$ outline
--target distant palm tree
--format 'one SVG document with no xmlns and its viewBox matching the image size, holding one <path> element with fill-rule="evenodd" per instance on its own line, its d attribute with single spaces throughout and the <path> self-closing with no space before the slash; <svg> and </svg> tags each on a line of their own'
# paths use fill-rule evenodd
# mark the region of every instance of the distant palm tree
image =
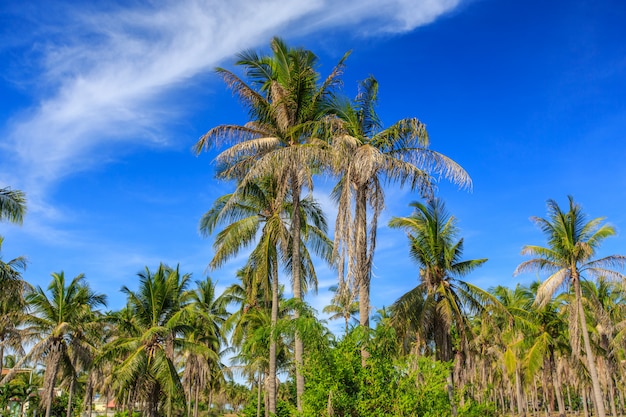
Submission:
<svg viewBox="0 0 626 417">
<path fill-rule="evenodd" d="M 89 341 L 87 337 L 93 327 L 98 325 L 96 319 L 97 307 L 106 305 L 106 296 L 92 291 L 86 282 L 83 274 L 76 276 L 67 284 L 63 272 L 52 274 L 52 280 L 48 287 L 49 297 L 41 287 L 37 287 L 34 292 L 28 294 L 26 298 L 31 312 L 26 321 L 30 332 L 39 335 L 40 340 L 33 347 L 25 358 L 44 359 L 45 367 L 42 402 L 46 410 L 46 417 L 50 416 L 56 378 L 60 368 L 72 365 L 88 359 L 79 356 L 92 351 L 86 345 Z"/>
<path fill-rule="evenodd" d="M 429 140 L 425 125 L 415 118 L 401 119 L 385 129 L 377 114 L 378 82 L 372 76 L 360 83 L 359 93 L 353 103 L 341 98 L 334 101 L 331 110 L 341 121 L 339 128 L 333 132 L 333 138 L 340 137 L 341 141 L 336 144 L 340 180 L 333 193 L 339 205 L 335 233 L 335 252 L 340 258 L 339 263 L 340 281 L 344 280 L 343 273 L 347 261 L 347 275 L 359 292 L 360 325 L 369 327 L 369 309 L 371 271 L 376 241 L 377 222 L 384 205 L 383 182 L 405 184 L 430 196 L 432 179 L 431 174 L 441 174 L 455 183 L 465 186 L 471 185 L 470 177 L 459 165 L 449 158 L 428 148 Z"/>
<path fill-rule="evenodd" d="M 350 319 L 354 317 L 355 314 L 359 312 L 359 304 L 354 293 L 350 287 L 348 282 L 344 280 L 340 282 L 340 284 L 329 288 L 334 294 L 329 305 L 325 306 L 322 311 L 327 314 L 331 314 L 329 320 L 342 319 L 345 321 L 345 334 L 347 335 L 349 331 L 349 325 Z"/>
<path fill-rule="evenodd" d="M 162 264 L 153 274 L 148 268 L 139 274 L 140 281 L 138 291 L 133 291 L 125 286 L 121 289 L 128 297 L 127 310 L 130 315 L 129 319 L 121 320 L 119 324 L 125 328 L 120 335 L 105 346 L 101 359 L 115 362 L 114 376 L 119 387 L 126 392 L 133 389 L 146 406 L 144 412 L 147 417 L 154 417 L 165 414 L 169 417 L 173 414 L 173 403 L 184 391 L 175 364 L 175 353 L 191 350 L 211 356 L 211 350 L 194 340 L 188 340 L 184 336 L 190 329 L 185 308 L 187 301 L 185 289 L 190 279 L 190 274 L 181 274 L 178 267 L 174 269 Z M 120 357 L 122 361 L 116 362 Z"/>
<path fill-rule="evenodd" d="M 211 385 L 211 379 L 215 378 L 214 369 L 220 369 L 219 354 L 226 341 L 222 330 L 228 314 L 226 306 L 225 298 L 216 294 L 216 284 L 208 277 L 202 281 L 196 281 L 197 288 L 189 293 L 190 302 L 187 306 L 189 313 L 189 321 L 191 328 L 187 335 L 189 340 L 206 346 L 212 354 L 208 355 L 191 350 L 185 352 L 186 356 L 184 370 L 183 379 L 188 395 L 188 416 L 193 404 L 193 417 L 198 417 L 200 393 Z M 211 395 L 209 395 L 208 407 L 211 403 Z"/>
<path fill-rule="evenodd" d="M 457 240 L 458 231 L 455 218 L 447 213 L 443 201 L 432 198 L 426 205 L 418 202 L 410 204 L 415 210 L 410 217 L 393 217 L 388 225 L 393 228 L 400 228 L 405 230 L 409 239 L 410 255 L 419 265 L 419 284 L 413 289 L 402 296 L 392 305 L 395 324 L 405 331 L 413 331 L 420 335 L 422 340 L 433 340 L 436 348 L 437 360 L 450 361 L 454 358 L 452 331 L 453 327 L 458 333 L 463 347 L 467 342 L 471 333 L 470 313 L 482 311 L 487 303 L 496 304 L 495 299 L 490 294 L 467 282 L 459 279 L 487 261 L 488 259 L 462 260 L 463 239 Z M 448 386 L 453 415 L 457 415 L 453 399 L 452 372 L 449 377 Z"/>
<path fill-rule="evenodd" d="M 536 301 L 540 306 L 549 301 L 557 290 L 567 284 L 573 287 L 574 297 L 571 316 L 576 319 L 570 321 L 570 335 L 573 355 L 579 355 L 580 337 L 582 333 L 586 359 L 585 362 L 591 378 L 596 411 L 599 417 L 605 417 L 604 396 L 601 389 L 593 351 L 591 347 L 585 312 L 582 305 L 581 280 L 587 277 L 598 277 L 602 276 L 623 281 L 626 277 L 613 268 L 622 268 L 626 263 L 626 257 L 622 255 L 613 255 L 597 259 L 593 259 L 599 246 L 606 238 L 614 235 L 616 231 L 613 227 L 603 223 L 604 218 L 596 218 L 588 221 L 579 204 L 575 203 L 573 197 L 569 196 L 569 210 L 564 212 L 554 200 L 548 200 L 548 218 L 531 217 L 531 220 L 539 226 L 548 239 L 548 247 L 528 245 L 523 248 L 522 254 L 535 257 L 520 264 L 514 274 L 525 272 L 544 271 L 551 274 L 538 288 Z"/>
</svg>

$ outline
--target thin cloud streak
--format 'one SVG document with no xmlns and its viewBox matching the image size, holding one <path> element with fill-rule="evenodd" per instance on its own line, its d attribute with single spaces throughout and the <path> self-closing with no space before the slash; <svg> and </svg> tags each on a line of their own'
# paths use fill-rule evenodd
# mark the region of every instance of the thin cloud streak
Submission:
<svg viewBox="0 0 626 417">
<path fill-rule="evenodd" d="M 166 95 L 195 77 L 206 72 L 237 51 L 262 45 L 278 32 L 300 35 L 324 28 L 335 27 L 365 33 L 359 26 L 372 26 L 371 33 L 407 31 L 430 22 L 458 5 L 458 0 L 431 0 L 418 3 L 402 0 L 387 3 L 385 7 L 374 1 L 346 1 L 338 5 L 327 2 L 233 1 L 229 2 L 189 0 L 135 8 L 100 11 L 67 8 L 57 26 L 37 30 L 42 57 L 40 73 L 35 81 L 47 94 L 35 98 L 37 105 L 15 116 L 6 124 L 3 145 L 4 167 L 11 166 L 10 171 L 0 173 L 4 180 L 27 191 L 32 200 L 44 199 L 47 188 L 64 177 L 104 163 L 113 158 L 116 144 L 132 143 L 147 146 L 167 145 L 163 113 L 167 112 L 169 120 L 181 117 L 180 108 L 167 101 Z M 55 35 L 46 38 L 46 29 Z"/>
</svg>

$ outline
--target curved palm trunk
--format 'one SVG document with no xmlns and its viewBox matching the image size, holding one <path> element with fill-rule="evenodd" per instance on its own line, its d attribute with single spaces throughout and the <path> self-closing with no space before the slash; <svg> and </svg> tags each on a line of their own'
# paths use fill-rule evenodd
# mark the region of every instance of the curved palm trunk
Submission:
<svg viewBox="0 0 626 417">
<path fill-rule="evenodd" d="M 272 294 L 271 317 L 271 330 L 269 359 L 268 402 L 268 410 L 271 415 L 276 414 L 276 352 L 277 348 L 276 333 L 276 328 L 278 317 L 279 289 L 278 280 L 278 270 L 277 259 L 274 257 L 272 261 Z"/>
<path fill-rule="evenodd" d="M 573 270 L 572 277 L 575 293 L 575 297 L 577 305 L 584 343 L 587 366 L 591 379 L 595 406 L 598 417 L 606 417 L 603 394 L 600 387 L 598 375 L 595 363 L 595 359 L 591 348 L 586 319 L 582 303 L 582 298 L 579 273 Z"/>
<path fill-rule="evenodd" d="M 293 213 L 291 222 L 292 242 L 292 269 L 293 295 L 295 299 L 302 300 L 302 293 L 300 273 L 300 222 L 301 218 L 300 211 L 300 195 L 301 187 L 297 176 L 297 172 L 292 172 L 291 182 L 293 206 Z M 294 340 L 294 355 L 296 370 L 296 391 L 297 409 L 300 414 L 303 410 L 302 405 L 302 396 L 304 392 L 304 377 L 302 373 L 304 347 L 300 333 L 296 332 Z M 300 317 L 299 311 L 295 310 L 294 315 L 295 320 Z"/>
</svg>

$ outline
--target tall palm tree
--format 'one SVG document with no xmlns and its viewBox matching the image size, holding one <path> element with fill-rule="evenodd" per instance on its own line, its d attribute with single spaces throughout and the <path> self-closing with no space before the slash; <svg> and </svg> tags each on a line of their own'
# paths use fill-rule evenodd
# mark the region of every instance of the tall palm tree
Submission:
<svg viewBox="0 0 626 417">
<path fill-rule="evenodd" d="M 317 58 L 312 52 L 301 48 L 289 48 L 280 38 L 272 38 L 271 45 L 272 55 L 260 56 L 253 51 L 241 52 L 236 64 L 242 67 L 250 83 L 245 82 L 235 74 L 225 69 L 217 69 L 218 72 L 248 110 L 251 120 L 245 125 L 221 125 L 210 130 L 196 143 L 196 152 L 223 143 L 234 143 L 231 147 L 217 155 L 218 177 L 238 180 L 241 188 L 253 180 L 269 175 L 278 182 L 280 197 L 290 193 L 293 207 L 290 229 L 291 241 L 297 243 L 291 246 L 291 270 L 294 298 L 302 299 L 304 291 L 301 284 L 300 213 L 301 194 L 305 189 L 313 189 L 312 175 L 315 170 L 330 163 L 333 153 L 326 143 L 315 136 L 315 127 L 327 114 L 328 103 L 338 83 L 346 55 L 320 85 L 317 69 Z M 304 380 L 300 372 L 302 364 L 303 347 L 302 340 L 297 336 L 295 345 L 298 410 L 302 411 L 301 398 L 304 387 Z"/>
<path fill-rule="evenodd" d="M 468 315 L 482 310 L 487 303 L 497 304 L 495 300 L 490 294 L 471 284 L 460 279 L 485 262 L 487 259 L 462 260 L 463 239 L 457 240 L 458 231 L 455 218 L 447 213 L 443 202 L 438 199 L 431 199 L 426 205 L 418 202 L 410 204 L 414 209 L 413 215 L 406 217 L 393 217 L 389 223 L 390 227 L 404 229 L 409 239 L 410 255 L 419 265 L 419 275 L 420 283 L 413 289 L 398 299 L 392 306 L 396 324 L 404 330 L 410 330 L 419 334 L 422 340 L 433 340 L 436 348 L 437 360 L 450 361 L 456 356 L 453 347 L 452 328 L 457 331 L 461 340 L 461 348 L 465 347 L 471 332 L 471 325 Z M 448 382 L 448 387 L 452 408 L 452 414 L 457 415 L 453 400 L 453 384 L 451 371 Z"/>
<path fill-rule="evenodd" d="M 603 223 L 605 218 L 596 218 L 588 221 L 579 204 L 575 203 L 573 197 L 569 196 L 569 210 L 564 212 L 554 200 L 547 200 L 548 218 L 531 217 L 532 221 L 537 224 L 546 236 L 548 241 L 548 247 L 532 245 L 523 246 L 522 254 L 535 257 L 520 264 L 515 270 L 515 274 L 534 271 L 546 272 L 550 274 L 538 288 L 536 302 L 540 305 L 550 300 L 557 290 L 568 284 L 573 287 L 574 297 L 572 308 L 572 317 L 579 317 L 570 321 L 570 334 L 573 354 L 578 356 L 581 333 L 583 339 L 585 355 L 585 363 L 591 378 L 596 412 L 599 417 L 605 417 L 604 396 L 601 389 L 593 352 L 591 346 L 585 313 L 582 302 L 581 279 L 603 276 L 614 279 L 624 280 L 626 276 L 618 272 L 613 268 L 623 268 L 626 262 L 626 257 L 622 255 L 615 255 L 594 259 L 597 249 L 606 238 L 615 235 L 615 229 L 611 226 Z"/>
<path fill-rule="evenodd" d="M 217 234 L 214 246 L 216 252 L 209 266 L 216 268 L 235 255 L 242 249 L 257 241 L 249 257 L 246 268 L 248 281 L 246 290 L 251 291 L 249 298 L 255 301 L 257 297 L 256 290 L 261 289 L 268 299 L 271 298 L 271 327 L 275 330 L 278 317 L 279 293 L 279 264 L 282 260 L 286 266 L 292 262 L 290 224 L 294 210 L 290 194 L 280 197 L 277 182 L 273 177 L 267 176 L 238 189 L 235 193 L 226 195 L 217 200 L 212 208 L 201 218 L 200 229 L 203 234 L 208 235 L 220 224 L 226 224 L 225 228 Z M 329 256 L 330 252 L 330 245 L 325 235 L 326 229 L 325 219 L 318 204 L 311 197 L 300 200 L 301 244 L 296 246 L 301 252 L 299 267 L 303 270 L 299 276 L 316 283 L 312 260 L 306 247 L 308 243 L 316 253 Z M 274 330 L 270 340 L 269 355 L 269 412 L 276 413 L 276 335 Z M 306 280 L 302 286 L 306 289 Z"/>
<path fill-rule="evenodd" d="M 339 205 L 335 233 L 335 251 L 340 257 L 339 263 L 340 281 L 342 281 L 346 262 L 348 279 L 352 279 L 359 292 L 360 326 L 369 326 L 369 307 L 371 272 L 376 240 L 377 221 L 384 206 L 384 194 L 383 183 L 408 184 L 411 189 L 418 189 L 424 194 L 430 194 L 432 174 L 439 174 L 463 186 L 471 186 L 470 177 L 459 165 L 449 158 L 428 148 L 429 140 L 425 125 L 415 118 L 401 119 L 385 129 L 376 112 L 378 93 L 378 83 L 372 76 L 360 83 L 360 91 L 353 103 L 343 98 L 334 101 L 331 111 L 337 115 L 341 122 L 339 129 L 333 132 L 333 137 L 342 136 L 342 142 L 336 146 L 339 163 L 337 167 L 341 179 L 333 193 Z"/>
<path fill-rule="evenodd" d="M 33 347 L 25 358 L 44 359 L 45 367 L 43 391 L 43 404 L 46 410 L 46 417 L 50 416 L 55 384 L 60 368 L 84 359 L 71 353 L 88 352 L 86 335 L 90 333 L 90 328 L 97 324 L 95 317 L 97 307 L 106 305 L 106 296 L 92 291 L 86 282 L 83 274 L 76 276 L 67 284 L 63 272 L 52 274 L 52 280 L 48 287 L 49 296 L 41 287 L 37 287 L 33 292 L 28 294 L 26 298 L 31 312 L 27 319 L 30 332 L 39 335 L 40 339 Z"/>
</svg>

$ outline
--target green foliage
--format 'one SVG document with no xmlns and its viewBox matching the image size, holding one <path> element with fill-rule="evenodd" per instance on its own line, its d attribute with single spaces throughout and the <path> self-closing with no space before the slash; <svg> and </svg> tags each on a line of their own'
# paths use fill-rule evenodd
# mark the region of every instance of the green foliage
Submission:
<svg viewBox="0 0 626 417">
<path fill-rule="evenodd" d="M 450 406 L 446 389 L 446 380 L 450 370 L 449 364 L 436 361 L 431 358 L 408 356 L 398 360 L 395 331 L 383 320 L 370 335 L 357 328 L 353 330 L 337 343 L 311 353 L 305 364 L 306 390 L 303 398 L 304 416 L 396 417 L 409 416 L 446 416 L 450 414 Z M 365 345 L 369 355 L 366 367 L 361 367 L 361 349 Z"/>
<path fill-rule="evenodd" d="M 463 406 L 459 408 L 458 413 L 459 417 L 494 417 L 498 416 L 497 411 L 495 404 L 491 403 L 482 404 L 469 399 Z"/>
<path fill-rule="evenodd" d="M 116 412 L 113 416 L 114 417 L 128 417 L 128 411 L 126 410 L 120 412 Z M 132 413 L 132 417 L 141 417 L 140 413 L 135 411 Z"/>
</svg>

